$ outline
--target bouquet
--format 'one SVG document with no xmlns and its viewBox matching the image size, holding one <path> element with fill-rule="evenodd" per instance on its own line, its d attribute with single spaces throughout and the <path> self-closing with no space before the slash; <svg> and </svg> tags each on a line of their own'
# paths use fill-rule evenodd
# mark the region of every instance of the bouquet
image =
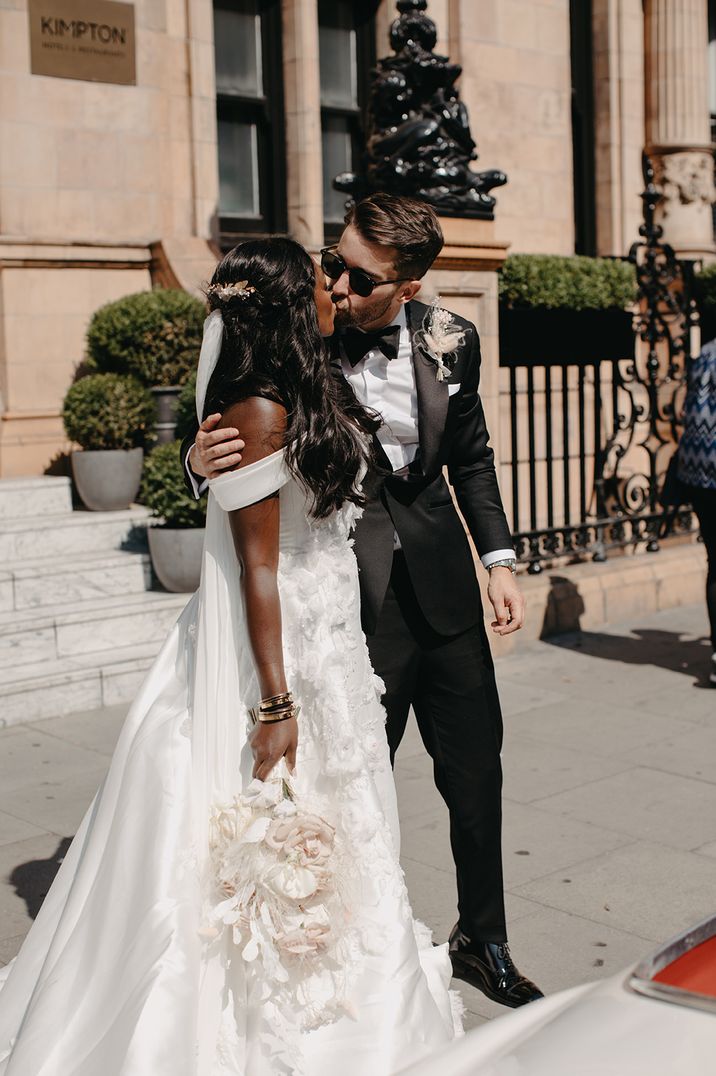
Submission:
<svg viewBox="0 0 716 1076">
<path fill-rule="evenodd" d="M 338 996 L 337 977 L 330 973 L 342 967 L 340 949 L 347 937 L 349 918 L 344 894 L 350 863 L 335 827 L 326 819 L 322 803 L 297 796 L 283 760 L 264 783 L 255 778 L 244 792 L 229 803 L 213 807 L 210 817 L 209 840 L 213 894 L 209 904 L 207 938 L 216 938 L 228 931 L 232 957 L 237 956 L 260 977 L 264 1000 L 274 1000 L 283 1011 L 299 1013 L 303 1030 L 335 1020 L 344 1004 Z M 308 981 L 316 976 L 327 977 L 333 981 L 311 990 Z"/>
</svg>

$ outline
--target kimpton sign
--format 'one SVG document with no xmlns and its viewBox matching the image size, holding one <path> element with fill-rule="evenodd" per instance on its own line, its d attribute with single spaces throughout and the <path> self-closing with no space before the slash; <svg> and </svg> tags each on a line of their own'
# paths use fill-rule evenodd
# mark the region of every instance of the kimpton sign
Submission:
<svg viewBox="0 0 716 1076">
<path fill-rule="evenodd" d="M 31 70 L 33 74 L 128 85 L 136 84 L 134 5 L 113 0 L 29 0 L 31 59 Z"/>
</svg>

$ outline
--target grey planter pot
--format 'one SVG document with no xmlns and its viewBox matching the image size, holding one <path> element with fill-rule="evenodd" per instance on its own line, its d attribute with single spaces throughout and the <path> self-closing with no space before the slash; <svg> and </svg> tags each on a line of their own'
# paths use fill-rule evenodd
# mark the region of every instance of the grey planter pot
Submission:
<svg viewBox="0 0 716 1076">
<path fill-rule="evenodd" d="M 147 531 L 150 551 L 154 570 L 160 582 L 165 589 L 174 593 L 192 593 L 199 587 L 205 528 L 189 528 L 179 529 L 157 526 L 150 526 Z"/>
<path fill-rule="evenodd" d="M 179 396 L 181 392 L 181 386 L 154 386 L 150 390 L 156 402 L 157 414 L 155 429 L 157 443 L 162 444 L 170 442 L 174 439 L 176 426 L 176 414 Z"/>
<path fill-rule="evenodd" d="M 78 492 L 85 506 L 92 511 L 111 511 L 125 509 L 136 499 L 141 479 L 144 451 L 139 447 L 129 450 L 94 450 L 74 451 L 71 456 L 73 476 Z"/>
</svg>

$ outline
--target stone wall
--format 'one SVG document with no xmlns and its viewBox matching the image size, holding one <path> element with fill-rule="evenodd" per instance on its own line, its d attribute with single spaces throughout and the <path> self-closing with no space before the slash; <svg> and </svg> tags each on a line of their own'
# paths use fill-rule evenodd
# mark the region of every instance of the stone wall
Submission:
<svg viewBox="0 0 716 1076">
<path fill-rule="evenodd" d="M 574 249 L 570 80 L 569 3 L 564 0 L 450 0 L 448 41 L 459 41 L 459 62 L 463 65 L 462 96 L 469 110 L 473 135 L 477 142 L 479 157 L 476 167 L 482 170 L 500 168 L 509 176 L 508 186 L 497 190 L 496 235 L 515 251 L 570 254 Z M 430 4 L 429 10 L 444 5 Z"/>
<path fill-rule="evenodd" d="M 136 0 L 137 86 L 123 86 L 31 75 L 26 0 L 0 0 L 0 475 L 41 471 L 64 445 L 59 416 L 62 396 L 81 357 L 86 323 L 97 305 L 157 281 L 192 288 L 212 265 L 208 247 L 218 195 L 212 0 Z M 429 0 L 428 11 L 439 27 L 438 48 L 465 67 L 460 85 L 478 147 L 477 169 L 503 169 L 510 181 L 498 190 L 493 241 L 503 250 L 570 254 L 574 250 L 569 0 Z M 641 215 L 640 146 L 652 140 L 664 170 L 679 165 L 678 126 L 681 79 L 688 90 L 688 161 L 711 168 L 704 69 L 707 37 L 704 0 L 646 0 L 647 26 L 640 0 L 593 0 L 598 250 L 605 254 L 623 254 L 636 235 Z M 289 231 L 315 252 L 322 243 L 320 109 L 317 64 L 317 0 L 282 0 L 285 96 Z M 497 413 L 497 335 L 492 312 L 495 283 L 458 259 L 446 259 L 438 269 L 445 299 L 477 319 L 485 340 L 487 405 Z M 680 249 L 711 255 L 709 183 L 698 187 L 689 171 L 678 176 L 663 220 Z M 389 52 L 387 31 L 396 13 L 394 0 L 381 0 L 376 29 L 379 56 Z M 645 127 L 644 83 L 651 86 Z"/>
<path fill-rule="evenodd" d="M 102 303 L 151 285 L 150 243 L 162 239 L 209 236 L 218 190 L 214 88 L 212 7 L 203 0 L 139 0 L 135 5 L 137 44 L 137 86 L 122 86 L 30 74 L 28 14 L 23 3 L 0 6 L 0 475 L 38 473 L 65 445 L 59 414 L 62 397 L 83 354 L 83 337 L 90 314 Z"/>
</svg>

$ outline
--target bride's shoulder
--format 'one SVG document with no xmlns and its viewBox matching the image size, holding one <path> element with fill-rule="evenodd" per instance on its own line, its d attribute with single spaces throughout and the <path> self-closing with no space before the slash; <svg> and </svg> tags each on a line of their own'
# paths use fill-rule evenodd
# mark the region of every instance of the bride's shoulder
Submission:
<svg viewBox="0 0 716 1076">
<path fill-rule="evenodd" d="M 210 481 L 209 485 L 220 507 L 229 512 L 244 508 L 276 492 L 290 480 L 290 471 L 286 462 L 284 449 L 287 421 L 285 408 L 279 403 L 266 397 L 250 396 L 232 404 L 222 414 L 221 427 L 238 429 L 240 439 L 244 441 L 241 462 Z"/>
<path fill-rule="evenodd" d="M 239 437 L 245 444 L 238 469 L 247 466 L 271 454 L 279 451 L 284 447 L 287 424 L 287 415 L 286 408 L 274 399 L 256 395 L 247 397 L 233 403 L 223 412 L 219 427 L 239 429 Z"/>
</svg>

